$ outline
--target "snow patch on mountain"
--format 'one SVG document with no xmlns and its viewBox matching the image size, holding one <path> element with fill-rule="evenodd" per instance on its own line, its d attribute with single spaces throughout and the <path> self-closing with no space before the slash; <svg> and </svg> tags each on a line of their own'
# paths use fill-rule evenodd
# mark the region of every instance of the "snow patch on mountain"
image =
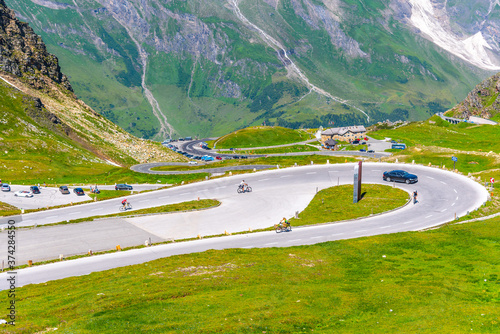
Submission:
<svg viewBox="0 0 500 334">
<path fill-rule="evenodd" d="M 413 26 L 417 28 L 431 41 L 447 51 L 464 60 L 482 69 L 496 71 L 500 71 L 500 65 L 494 63 L 488 54 L 487 49 L 493 49 L 484 38 L 481 32 L 478 32 L 472 36 L 461 40 L 450 31 L 448 31 L 442 24 L 435 12 L 431 0 L 408 0 L 412 7 L 412 12 L 410 20 Z M 499 2 L 496 0 L 495 3 Z"/>
</svg>

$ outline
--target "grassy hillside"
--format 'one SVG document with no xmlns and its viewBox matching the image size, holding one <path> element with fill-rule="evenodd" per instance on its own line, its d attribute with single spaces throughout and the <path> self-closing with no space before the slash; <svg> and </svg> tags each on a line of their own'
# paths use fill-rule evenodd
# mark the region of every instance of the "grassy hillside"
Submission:
<svg viewBox="0 0 500 334">
<path fill-rule="evenodd" d="M 467 123 L 461 123 L 457 125 L 451 124 L 437 116 L 434 116 L 424 122 L 418 122 L 402 127 L 396 129 L 378 130 L 374 132 L 370 132 L 370 136 L 379 139 L 389 137 L 396 140 L 404 142 L 408 145 L 413 146 L 419 145 L 424 146 L 434 146 L 458 150 L 467 151 L 500 152 L 500 132 L 498 126 L 488 125 L 478 125 Z"/>
<path fill-rule="evenodd" d="M 445 333 L 477 332 L 497 333 L 500 320 L 498 311 L 500 251 L 497 245 L 500 235 L 498 218 L 489 221 L 450 226 L 428 232 L 412 232 L 332 242 L 302 247 L 258 249 L 235 249 L 177 256 L 137 265 L 17 289 L 16 307 L 19 311 L 15 327 L 0 327 L 0 332 L 17 333 L 37 332 L 58 327 L 60 333 L 172 332 L 211 333 L 221 332 L 242 333 L 319 333 L 348 332 L 395 333 L 408 332 L 435 333 L 436 328 Z M 0 303 L 8 305 L 7 294 L 1 294 Z"/>
<path fill-rule="evenodd" d="M 0 165 L 2 169 L 2 180 L 15 183 L 72 183 L 81 182 L 114 183 L 120 179 L 127 182 L 145 180 L 155 182 L 159 179 L 164 179 L 132 172 L 125 168 L 118 167 L 116 163 L 126 166 L 150 159 L 181 160 L 177 155 L 155 143 L 143 141 L 128 134 L 117 126 L 100 116 L 92 113 L 88 108 L 67 96 L 58 98 L 51 97 L 25 86 L 14 78 L 8 78 L 33 95 L 25 94 L 0 80 Z M 31 96 L 41 97 L 43 105 Z"/>
<path fill-rule="evenodd" d="M 6 0 L 8 4 L 41 35 L 51 51 L 59 57 L 63 72 L 68 74 L 77 95 L 97 111 L 133 134 L 145 138 L 164 139 L 157 136 L 159 126 L 141 86 L 141 73 L 146 72 L 145 82 L 168 120 L 176 130 L 175 136 L 203 136 L 222 135 L 236 129 L 264 123 L 294 128 L 327 126 L 333 122 L 338 126 L 371 123 L 387 119 L 421 120 L 438 111 L 445 111 L 463 99 L 475 84 L 490 74 L 472 67 L 448 55 L 431 43 L 419 37 L 394 15 L 388 0 L 350 1 L 342 0 L 334 7 L 327 1 L 279 1 L 277 7 L 267 1 L 238 1 L 241 11 L 247 18 L 282 44 L 290 57 L 313 84 L 348 103 L 339 103 L 309 90 L 305 84 L 291 76 L 273 49 L 252 29 L 242 23 L 229 5 L 225 6 L 219 1 L 148 2 L 124 1 L 122 6 L 84 1 L 59 1 L 57 5 L 49 6 L 42 2 L 28 2 L 21 0 Z M 138 48 L 143 48 L 147 56 L 144 65 Z M 353 107 L 360 108 L 370 115 L 369 120 Z"/>
<path fill-rule="evenodd" d="M 256 127 L 250 127 L 235 131 L 220 138 L 213 143 L 216 149 L 231 148 L 246 148 L 272 146 L 277 145 L 288 144 L 307 140 L 312 138 L 311 135 L 304 131 L 300 130 L 295 130 L 282 127 L 274 127 L 258 126 Z"/>
</svg>

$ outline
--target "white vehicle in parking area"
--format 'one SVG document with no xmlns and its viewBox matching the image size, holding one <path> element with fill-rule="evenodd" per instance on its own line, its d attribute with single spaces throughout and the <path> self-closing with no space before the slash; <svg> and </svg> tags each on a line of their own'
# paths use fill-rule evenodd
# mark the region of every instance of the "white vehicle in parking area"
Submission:
<svg viewBox="0 0 500 334">
<path fill-rule="evenodd" d="M 189 161 L 188 164 L 191 165 L 196 165 L 199 163 L 196 161 Z"/>
<path fill-rule="evenodd" d="M 21 190 L 16 192 L 15 191 L 14 196 L 19 197 L 33 197 L 33 193 L 31 191 Z"/>
</svg>

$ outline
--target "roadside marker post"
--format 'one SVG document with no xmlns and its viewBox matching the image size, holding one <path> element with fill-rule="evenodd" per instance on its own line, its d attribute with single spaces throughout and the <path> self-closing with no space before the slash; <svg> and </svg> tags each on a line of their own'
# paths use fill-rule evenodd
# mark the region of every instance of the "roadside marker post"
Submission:
<svg viewBox="0 0 500 334">
<path fill-rule="evenodd" d="M 453 156 L 451 157 L 453 158 L 451 158 L 453 162 L 453 167 L 454 165 L 453 170 L 456 170 L 455 166 L 458 159 L 457 157 Z"/>
</svg>

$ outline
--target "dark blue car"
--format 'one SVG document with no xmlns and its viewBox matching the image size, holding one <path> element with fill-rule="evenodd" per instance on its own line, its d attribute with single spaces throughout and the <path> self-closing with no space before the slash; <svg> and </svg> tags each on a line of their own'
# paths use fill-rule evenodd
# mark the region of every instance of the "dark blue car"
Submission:
<svg viewBox="0 0 500 334">
<path fill-rule="evenodd" d="M 395 170 L 387 172 L 387 171 L 383 173 L 383 179 L 389 182 L 393 181 L 396 182 L 403 182 L 409 184 L 418 182 L 418 177 L 403 170 Z"/>
</svg>

